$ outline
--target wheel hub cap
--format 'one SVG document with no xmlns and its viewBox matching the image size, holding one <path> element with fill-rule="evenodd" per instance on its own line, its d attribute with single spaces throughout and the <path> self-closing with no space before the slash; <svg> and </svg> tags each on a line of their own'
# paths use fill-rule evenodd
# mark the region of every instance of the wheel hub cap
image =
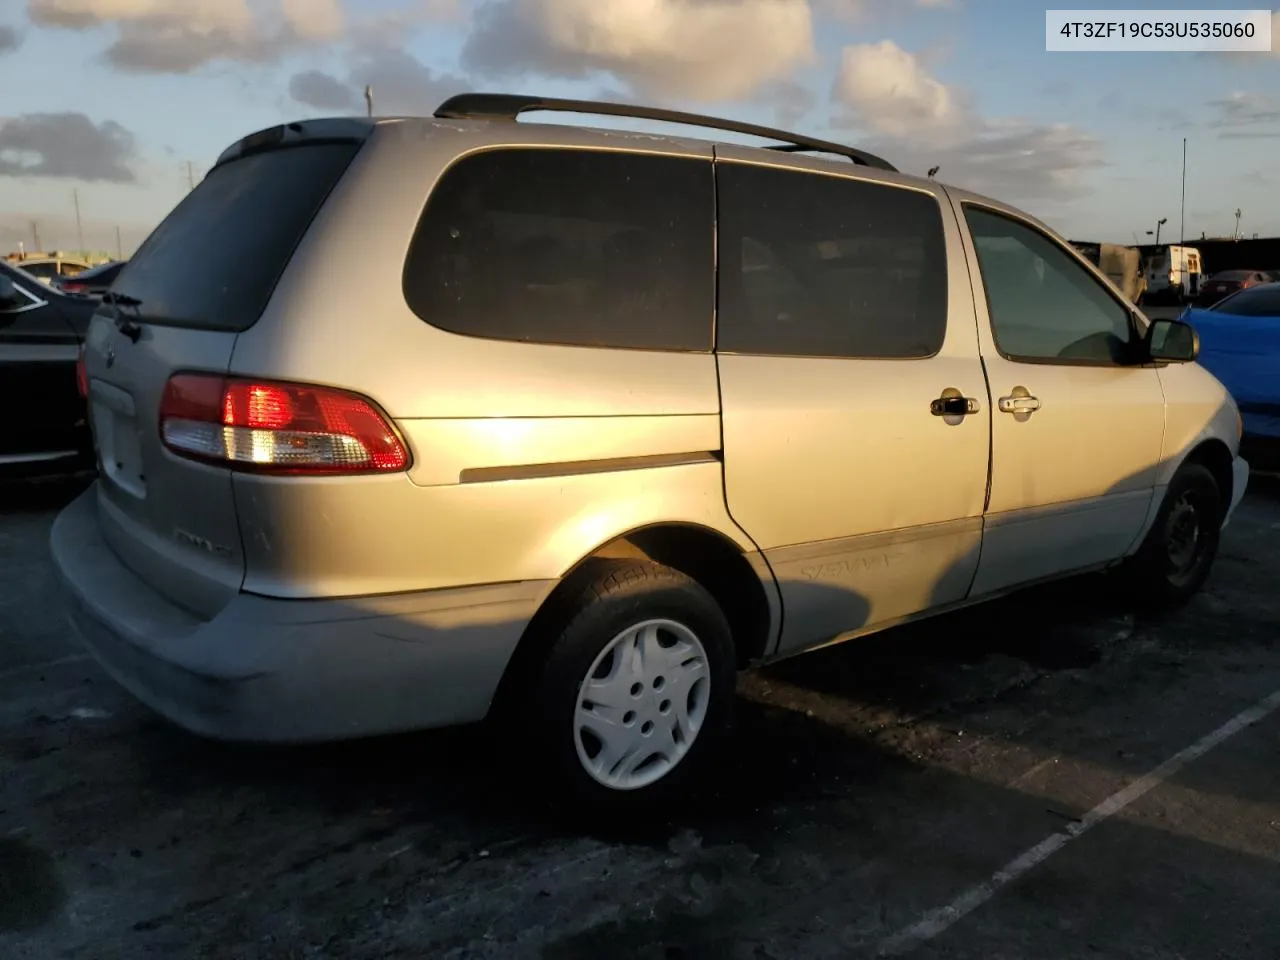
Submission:
<svg viewBox="0 0 1280 960">
<path fill-rule="evenodd" d="M 710 678 L 706 651 L 691 629 L 672 620 L 656 619 L 643 622 L 620 632 L 599 654 L 580 687 L 574 718 L 574 735 L 578 756 L 588 774 L 602 785 L 619 790 L 637 789 L 661 779 L 688 753 L 707 715 Z"/>
</svg>

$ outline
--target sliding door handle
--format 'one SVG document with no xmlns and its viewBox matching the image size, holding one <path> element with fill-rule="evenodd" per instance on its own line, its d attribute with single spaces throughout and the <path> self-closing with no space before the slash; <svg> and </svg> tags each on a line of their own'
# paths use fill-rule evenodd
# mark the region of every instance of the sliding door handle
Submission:
<svg viewBox="0 0 1280 960">
<path fill-rule="evenodd" d="M 1030 413 L 1040 409 L 1041 403 L 1038 398 L 1026 394 L 1001 397 L 998 401 L 998 407 L 1001 412 L 1014 414 L 1023 413 Z"/>
</svg>

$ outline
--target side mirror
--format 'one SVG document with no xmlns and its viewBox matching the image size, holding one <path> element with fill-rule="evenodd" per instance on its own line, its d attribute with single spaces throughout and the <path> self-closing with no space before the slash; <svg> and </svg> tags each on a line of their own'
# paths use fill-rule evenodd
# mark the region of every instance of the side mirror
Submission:
<svg viewBox="0 0 1280 960">
<path fill-rule="evenodd" d="M 18 288 L 8 276 L 0 275 L 0 309 L 19 306 L 22 298 L 18 292 Z"/>
<path fill-rule="evenodd" d="M 1193 361 L 1197 358 L 1200 346 L 1198 335 L 1194 327 L 1185 321 L 1174 319 L 1160 319 L 1151 321 L 1146 337 L 1147 353 L 1151 360 L 1157 361 L 1183 363 Z"/>
</svg>

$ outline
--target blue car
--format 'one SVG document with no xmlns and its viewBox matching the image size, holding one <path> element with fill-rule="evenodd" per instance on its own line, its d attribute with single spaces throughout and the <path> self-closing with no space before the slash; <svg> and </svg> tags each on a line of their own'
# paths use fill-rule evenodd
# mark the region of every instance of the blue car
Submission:
<svg viewBox="0 0 1280 960">
<path fill-rule="evenodd" d="M 1240 290 L 1207 308 L 1189 308 L 1180 316 L 1197 330 L 1200 341 L 1199 362 L 1219 379 L 1234 396 L 1242 416 L 1245 441 L 1268 458 L 1280 454 L 1280 283 L 1270 283 Z"/>
</svg>

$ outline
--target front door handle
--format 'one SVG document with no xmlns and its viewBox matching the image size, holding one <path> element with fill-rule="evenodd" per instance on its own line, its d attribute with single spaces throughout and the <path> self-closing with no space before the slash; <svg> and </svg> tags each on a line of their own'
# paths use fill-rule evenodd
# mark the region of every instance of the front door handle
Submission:
<svg viewBox="0 0 1280 960">
<path fill-rule="evenodd" d="M 1027 394 L 1002 397 L 998 401 L 998 407 L 1001 412 L 1014 414 L 1023 413 L 1030 413 L 1041 408 L 1041 403 L 1038 398 Z"/>
<path fill-rule="evenodd" d="M 977 413 L 980 408 L 977 400 L 959 395 L 958 391 L 948 390 L 940 397 L 931 401 L 930 410 L 932 415 L 941 417 L 946 416 L 964 416 Z"/>
</svg>

